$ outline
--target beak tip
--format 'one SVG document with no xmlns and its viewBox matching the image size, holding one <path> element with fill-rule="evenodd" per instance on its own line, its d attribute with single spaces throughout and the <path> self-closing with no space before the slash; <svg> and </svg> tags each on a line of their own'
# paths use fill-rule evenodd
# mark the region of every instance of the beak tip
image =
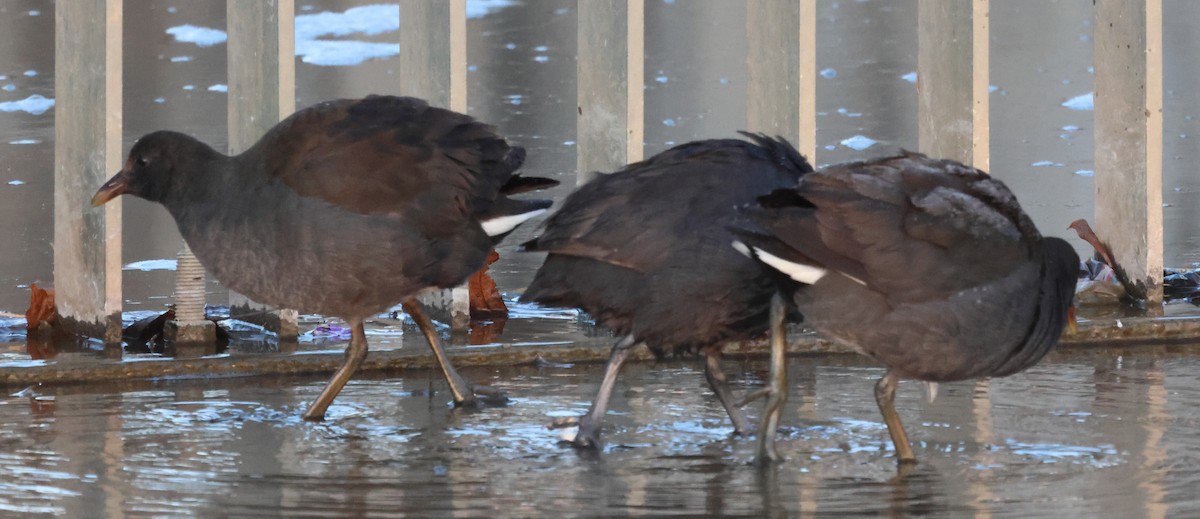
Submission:
<svg viewBox="0 0 1200 519">
<path fill-rule="evenodd" d="M 119 173 L 103 184 L 91 198 L 91 206 L 98 207 L 125 193 L 128 185 L 126 178 L 122 177 L 122 173 Z"/>
</svg>

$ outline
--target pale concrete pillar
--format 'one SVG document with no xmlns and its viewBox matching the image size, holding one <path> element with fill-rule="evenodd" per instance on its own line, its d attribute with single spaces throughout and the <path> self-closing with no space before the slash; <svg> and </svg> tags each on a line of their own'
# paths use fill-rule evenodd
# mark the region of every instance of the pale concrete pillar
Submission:
<svg viewBox="0 0 1200 519">
<path fill-rule="evenodd" d="M 1097 0 L 1095 4 L 1094 35 L 1095 105 L 1095 227 L 1102 231 L 1118 263 L 1122 265 L 1140 293 L 1130 295 L 1156 302 L 1162 299 L 1163 239 L 1162 202 L 1162 93 L 1162 0 Z"/>
<path fill-rule="evenodd" d="M 919 150 L 933 157 L 953 159 L 985 170 L 989 170 L 989 93 L 988 0 L 918 0 L 918 36 Z"/>
<path fill-rule="evenodd" d="M 227 0 L 228 120 L 229 153 L 239 154 L 255 143 L 280 120 L 292 114 L 295 107 L 294 0 Z M 277 330 L 281 348 L 286 349 L 295 342 L 298 333 L 296 310 L 280 309 L 259 322 Z M 231 315 L 264 311 L 264 307 L 251 303 L 246 297 L 230 292 Z"/>
<path fill-rule="evenodd" d="M 750 0 L 746 3 L 747 15 L 748 54 L 747 59 L 747 130 L 781 136 L 789 140 L 811 161 L 815 161 L 816 143 L 816 0 Z"/>
<path fill-rule="evenodd" d="M 55 97 L 54 275 L 56 305 L 65 325 L 78 327 L 75 331 L 103 337 L 107 345 L 119 347 L 121 339 L 121 200 L 114 200 L 100 208 L 92 208 L 90 200 L 96 189 L 122 166 L 122 20 L 123 0 L 96 0 L 85 2 L 60 2 L 55 5 Z"/>
<path fill-rule="evenodd" d="M 417 97 L 427 100 L 431 105 L 447 108 L 462 113 L 467 113 L 466 14 L 465 0 L 449 0 L 432 2 L 425 0 L 401 0 L 400 5 L 400 95 Z M 470 316 L 468 288 L 464 286 L 429 294 L 421 299 L 434 319 L 450 323 L 453 330 L 466 330 Z"/>
<path fill-rule="evenodd" d="M 577 179 L 579 184 L 586 183 L 596 171 L 610 172 L 642 159 L 644 146 L 644 0 L 591 0 L 578 2 L 577 99 Z"/>
</svg>

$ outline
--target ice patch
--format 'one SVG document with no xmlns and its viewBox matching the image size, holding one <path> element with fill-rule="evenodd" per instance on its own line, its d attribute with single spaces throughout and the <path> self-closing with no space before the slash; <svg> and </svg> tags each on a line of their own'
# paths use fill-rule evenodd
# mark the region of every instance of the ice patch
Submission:
<svg viewBox="0 0 1200 519">
<path fill-rule="evenodd" d="M 1087 177 L 1093 177 L 1094 175 L 1094 171 L 1092 170 L 1079 170 L 1074 173 L 1077 175 Z"/>
<path fill-rule="evenodd" d="M 8 182 L 8 185 L 17 186 L 18 186 L 26 184 L 26 182 L 19 180 L 13 180 Z"/>
<path fill-rule="evenodd" d="M 1061 163 L 1056 163 L 1052 161 L 1039 161 L 1031 164 L 1032 167 L 1048 167 L 1052 166 L 1057 167 L 1061 167 L 1065 165 Z"/>
<path fill-rule="evenodd" d="M 17 101 L 11 101 L 0 103 L 0 111 L 9 112 L 23 111 L 33 115 L 39 115 L 47 111 L 55 105 L 55 100 L 50 98 L 46 98 L 38 94 L 34 94 L 25 99 Z"/>
<path fill-rule="evenodd" d="M 135 262 L 125 265 L 122 270 L 137 270 L 142 271 L 165 270 L 173 271 L 177 269 L 177 260 L 173 259 L 154 259 Z"/>
<path fill-rule="evenodd" d="M 23 145 L 38 144 L 42 142 L 40 139 L 20 139 L 16 140 L 9 141 L 9 144 L 16 145 Z"/>
<path fill-rule="evenodd" d="M 837 71 L 832 68 L 824 68 L 819 73 L 823 78 L 830 79 L 837 77 Z"/>
<path fill-rule="evenodd" d="M 321 66 L 348 66 L 357 65 L 369 60 L 386 58 L 399 55 L 399 44 L 378 43 L 348 40 L 344 41 L 313 40 L 309 41 L 301 41 L 297 40 L 296 47 L 298 55 L 304 63 Z"/>
<path fill-rule="evenodd" d="M 480 18 L 516 4 L 515 0 L 468 0 L 466 3 L 466 14 L 467 18 Z"/>
<path fill-rule="evenodd" d="M 346 36 L 359 33 L 370 36 L 399 30 L 400 12 L 398 4 L 374 4 L 351 8 L 341 12 L 323 12 L 295 16 L 296 55 L 305 63 L 323 66 L 342 66 L 357 65 L 369 60 L 391 57 L 399 54 L 399 44 L 370 42 L 354 40 L 323 40 L 318 38 L 325 36 Z"/>
<path fill-rule="evenodd" d="M 540 63 L 544 63 L 548 62 L 548 56 L 542 55 L 538 55 L 533 58 L 534 61 Z"/>
<path fill-rule="evenodd" d="M 27 70 L 22 74 L 28 77 L 36 77 L 39 73 L 35 70 L 30 69 L 32 70 Z"/>
<path fill-rule="evenodd" d="M 207 47 L 223 43 L 227 41 L 227 35 L 225 31 L 216 29 L 185 24 L 168 28 L 165 33 L 172 35 L 177 41 L 184 43 L 192 43 L 201 47 Z"/>
<path fill-rule="evenodd" d="M 175 56 L 170 58 L 170 61 L 175 63 L 182 62 L 188 62 L 193 60 L 193 57 L 184 55 L 182 56 Z"/>
<path fill-rule="evenodd" d="M 663 120 L 662 123 L 665 126 L 671 127 L 675 127 L 677 122 L 673 119 L 668 118 Z"/>
<path fill-rule="evenodd" d="M 916 83 L 919 75 L 915 72 L 911 72 L 901 76 L 901 79 L 911 83 Z"/>
<path fill-rule="evenodd" d="M 1074 97 L 1062 103 L 1062 106 L 1070 109 L 1083 111 L 1094 110 L 1094 97 L 1092 92 Z"/>
<path fill-rule="evenodd" d="M 857 151 L 862 151 L 869 148 L 878 142 L 878 141 L 862 135 L 855 135 L 840 142 L 842 145 Z"/>
<path fill-rule="evenodd" d="M 224 84 L 214 84 L 207 88 L 208 91 L 219 92 L 228 92 L 228 86 Z"/>
<path fill-rule="evenodd" d="M 5 85 L 1 88 L 5 91 L 15 91 L 17 87 L 13 84 L 10 83 Z"/>
</svg>

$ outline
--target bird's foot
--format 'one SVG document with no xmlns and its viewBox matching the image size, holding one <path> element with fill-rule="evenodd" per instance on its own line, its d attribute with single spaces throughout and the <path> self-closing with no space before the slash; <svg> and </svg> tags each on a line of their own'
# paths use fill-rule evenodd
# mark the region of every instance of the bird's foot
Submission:
<svg viewBox="0 0 1200 519">
<path fill-rule="evenodd" d="M 505 392 L 493 386 L 472 384 L 468 383 L 468 392 L 462 400 L 456 399 L 454 403 L 456 407 L 472 409 L 484 406 L 497 407 L 502 407 L 507 405 L 510 400 Z"/>
<path fill-rule="evenodd" d="M 547 429 L 565 429 L 560 436 L 561 441 L 571 443 L 574 447 L 582 449 L 598 449 L 600 445 L 599 436 L 599 427 L 593 425 L 586 415 L 582 416 L 559 417 L 547 425 Z M 572 428 L 578 428 L 571 432 Z"/>
<path fill-rule="evenodd" d="M 917 459 L 907 459 L 901 458 L 897 460 L 897 472 L 895 477 L 889 480 L 890 483 L 899 483 L 913 473 L 918 465 Z"/>
</svg>

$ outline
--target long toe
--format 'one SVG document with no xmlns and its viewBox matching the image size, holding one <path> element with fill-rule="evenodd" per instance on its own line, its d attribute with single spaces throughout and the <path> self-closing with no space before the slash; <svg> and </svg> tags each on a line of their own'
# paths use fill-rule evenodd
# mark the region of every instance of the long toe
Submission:
<svg viewBox="0 0 1200 519">
<path fill-rule="evenodd" d="M 495 387 L 484 385 L 472 385 L 471 389 L 475 396 L 483 403 L 489 406 L 505 406 L 509 404 L 510 400 L 506 392 Z"/>
</svg>

